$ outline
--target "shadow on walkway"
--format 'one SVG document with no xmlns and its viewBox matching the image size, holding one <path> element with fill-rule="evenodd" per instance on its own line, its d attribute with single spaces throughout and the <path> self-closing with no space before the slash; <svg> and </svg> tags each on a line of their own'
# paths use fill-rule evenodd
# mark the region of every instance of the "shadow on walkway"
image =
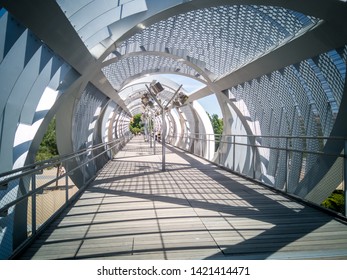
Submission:
<svg viewBox="0 0 347 280">
<path fill-rule="evenodd" d="M 131 259 L 203 259 L 283 259 L 347 258 L 347 226 L 324 213 L 294 201 L 271 190 L 237 176 L 199 158 L 168 146 L 167 171 L 162 173 L 160 155 L 142 155 L 137 158 L 133 153 L 143 149 L 140 142 L 133 141 L 132 145 L 128 146 L 131 153 L 127 159 L 127 146 L 119 157 L 107 164 L 97 178 L 75 204 L 65 212 L 65 216 L 56 221 L 33 247 L 24 254 L 23 258 L 87 259 L 106 258 Z M 60 246 L 68 248 L 67 252 L 47 254 L 48 248 L 53 249 Z"/>
</svg>

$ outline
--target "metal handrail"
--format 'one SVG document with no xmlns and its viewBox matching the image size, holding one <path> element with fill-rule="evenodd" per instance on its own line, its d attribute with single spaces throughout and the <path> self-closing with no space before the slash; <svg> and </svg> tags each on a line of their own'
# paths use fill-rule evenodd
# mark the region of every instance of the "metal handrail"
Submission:
<svg viewBox="0 0 347 280">
<path fill-rule="evenodd" d="M 108 152 L 118 145 L 123 143 L 126 137 L 121 139 L 117 139 L 111 142 L 99 144 L 91 147 L 80 150 L 78 152 L 72 153 L 58 157 L 56 158 L 62 159 L 59 161 L 54 159 L 52 163 L 52 159 L 38 162 L 30 165 L 31 166 L 35 166 L 40 165 L 40 167 L 31 169 L 25 172 L 19 174 L 15 174 L 18 170 L 18 169 L 14 169 L 12 173 L 16 175 L 7 178 L 1 182 L 1 186 L 13 180 L 26 176 L 35 174 L 42 170 L 53 166 L 58 163 L 62 163 L 69 160 L 76 158 L 82 155 L 90 152 L 101 147 L 108 145 L 109 147 L 102 152 L 95 156 L 91 158 L 74 168 L 59 176 L 47 182 L 38 188 L 36 188 L 26 193 L 22 196 L 8 203 L 0 208 L 0 214 L 7 213 L 8 209 L 24 200 L 33 195 L 39 193 L 46 187 L 60 179 L 72 173 L 96 158 L 103 154 Z M 24 168 L 18 168 L 21 170 Z M 0 177 L 4 174 L 3 172 Z"/>
<path fill-rule="evenodd" d="M 246 146 L 258 148 L 266 148 L 270 149 L 287 151 L 292 152 L 304 152 L 312 154 L 321 155 L 331 156 L 335 156 L 343 158 L 346 157 L 344 154 L 335 154 L 324 152 L 308 150 L 300 150 L 286 147 L 282 147 L 266 146 L 262 144 L 241 143 L 241 142 L 221 140 L 226 137 L 234 137 L 234 141 L 236 137 L 246 137 L 254 139 L 263 137 L 264 138 L 288 139 L 313 139 L 330 140 L 334 140 L 347 141 L 347 139 L 343 137 L 327 137 L 319 136 L 315 137 L 311 136 L 271 136 L 267 135 L 263 136 L 257 135 L 232 135 L 212 134 L 208 134 L 192 133 L 189 135 L 180 135 L 174 134 L 176 135 L 170 135 L 170 137 L 174 137 L 187 138 L 195 140 L 212 141 L 217 141 L 206 137 L 207 138 L 192 137 L 191 135 L 203 135 L 207 136 L 209 135 L 213 135 L 215 138 L 219 136 L 218 142 L 222 143 L 239 145 L 242 146 Z"/>
<path fill-rule="evenodd" d="M 22 167 L 11 170 L 6 172 L 0 173 L 0 186 L 6 185 L 8 182 L 33 173 L 38 172 L 41 170 L 54 166 L 58 163 L 60 163 L 82 155 L 85 153 L 90 152 L 101 147 L 112 144 L 120 139 L 117 139 L 108 143 L 104 143 L 98 144 L 94 146 L 82 149 L 75 152 L 59 156 L 46 160 L 36 162 Z M 1 180 L 2 177 L 6 177 L 5 179 Z M 24 170 L 27 171 L 20 172 Z M 9 176 L 13 174 L 13 176 Z"/>
<path fill-rule="evenodd" d="M 51 159 L 38 162 L 13 170 L 0 174 L 0 178 L 6 176 L 6 177 L 0 184 L 8 183 L 13 180 L 24 177 L 31 176 L 31 190 L 17 198 L 7 203 L 0 208 L 0 217 L 5 217 L 9 214 L 9 209 L 31 198 L 31 219 L 30 232 L 12 252 L 10 258 L 13 258 L 17 255 L 41 232 L 60 214 L 71 202 L 75 198 L 84 190 L 95 177 L 97 173 L 90 175 L 87 180 L 83 180 L 82 184 L 77 191 L 73 191 L 70 197 L 69 186 L 68 180 L 70 175 L 77 170 L 79 170 L 92 161 L 106 153 L 110 153 L 111 159 L 116 152 L 117 152 L 134 136 L 130 133 L 121 138 L 120 138 L 110 142 L 100 144 L 90 147 L 82 149 L 74 153 L 67 154 Z M 37 195 L 42 194 L 45 189 L 53 183 L 58 181 L 65 177 L 65 200 L 56 208 L 50 211 L 48 216 L 42 222 L 38 227 L 37 225 L 37 210 L 36 206 Z M 72 167 L 63 174 L 55 176 L 53 179 L 48 178 L 48 181 L 36 188 L 36 175 L 38 174 L 44 169 L 61 164 L 64 166 L 68 166 L 68 161 L 79 158 L 84 155 L 83 162 L 78 162 L 76 166 Z M 92 154 L 90 158 L 89 156 L 91 152 L 101 148 L 102 146 L 104 149 L 98 153 Z"/>
<path fill-rule="evenodd" d="M 346 217 L 347 211 L 347 138 L 340 136 L 312 136 L 274 135 L 256 135 L 234 134 L 229 135 L 194 133 L 186 133 L 182 134 L 173 134 L 169 135 L 169 138 L 189 139 L 191 141 L 204 141 L 205 143 L 212 142 L 230 145 L 233 145 L 233 151 L 232 168 L 224 166 L 221 162 L 221 158 L 223 159 L 224 154 L 222 149 L 213 151 L 215 156 L 219 155 L 220 157 L 218 162 L 212 162 L 220 166 L 247 178 L 258 182 L 271 188 L 289 195 L 295 197 L 293 193 L 288 193 L 288 171 L 290 167 L 290 154 L 297 153 L 308 154 L 322 156 L 339 158 L 343 160 L 343 164 L 341 172 L 343 177 L 345 206 L 344 213 Z M 256 178 L 256 175 L 254 167 L 251 175 L 236 171 L 235 168 L 235 146 L 245 146 L 250 147 L 253 151 L 253 155 L 251 160 L 255 166 L 255 161 L 260 148 L 284 151 L 286 154 L 286 176 L 284 190 L 281 190 Z M 312 139 L 323 141 L 340 141 L 342 150 L 336 151 L 335 153 L 330 150 L 324 150 L 324 143 L 319 150 L 311 150 L 294 148 L 291 142 L 295 139 L 309 140 Z M 258 141 L 263 138 L 282 139 L 286 141 L 281 146 L 277 145 L 278 146 L 264 145 Z M 239 138 L 247 138 L 250 143 L 244 143 L 240 142 Z M 307 201 L 303 198 L 298 198 L 302 201 L 305 201 L 312 204 L 312 202 Z M 189 150 L 189 148 L 184 148 L 184 150 Z"/>
<path fill-rule="evenodd" d="M 241 137 L 260 138 L 289 138 L 308 139 L 320 139 L 339 140 L 347 140 L 346 137 L 338 136 L 302 136 L 284 135 L 280 135 L 282 136 L 276 135 L 257 135 L 233 134 L 213 134 L 195 133 L 186 133 L 182 134 L 174 134 L 169 136 L 178 137 L 186 137 L 190 135 L 207 135 L 220 136 L 228 137 L 226 136 L 233 137 Z"/>
</svg>

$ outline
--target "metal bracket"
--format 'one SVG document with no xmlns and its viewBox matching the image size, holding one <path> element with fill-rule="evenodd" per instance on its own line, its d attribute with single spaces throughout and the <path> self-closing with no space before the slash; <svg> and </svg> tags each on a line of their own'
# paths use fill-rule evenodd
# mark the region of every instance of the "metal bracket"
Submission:
<svg viewBox="0 0 347 280">
<path fill-rule="evenodd" d="M 6 217 L 8 214 L 8 209 L 5 210 L 1 212 L 0 213 L 0 217 Z"/>
<path fill-rule="evenodd" d="M 8 187 L 8 183 L 7 183 L 3 185 L 0 185 L 0 190 L 6 190 Z"/>
</svg>

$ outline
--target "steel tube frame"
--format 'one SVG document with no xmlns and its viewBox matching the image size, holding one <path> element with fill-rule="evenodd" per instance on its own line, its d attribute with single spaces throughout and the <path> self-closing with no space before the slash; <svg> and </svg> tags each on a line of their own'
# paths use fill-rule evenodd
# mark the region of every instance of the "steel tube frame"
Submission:
<svg viewBox="0 0 347 280">
<path fill-rule="evenodd" d="M 277 150 L 281 150 L 286 152 L 286 159 L 285 170 L 286 174 L 283 192 L 288 194 L 289 180 L 289 169 L 290 153 L 293 152 L 306 153 L 310 154 L 330 156 L 339 158 L 343 158 L 343 178 L 344 194 L 345 206 L 343 215 L 347 218 L 347 139 L 343 137 L 330 137 L 292 136 L 272 136 L 238 135 L 232 135 L 231 141 L 226 141 L 221 137 L 220 143 L 231 144 L 233 145 L 233 155 L 232 159 L 233 163 L 232 169 L 229 169 L 236 173 L 247 177 L 256 181 L 260 181 L 255 178 L 255 156 L 254 151 L 258 148 L 264 148 Z M 344 141 L 344 154 L 335 154 L 316 151 L 306 151 L 294 149 L 290 149 L 290 139 L 327 139 Z M 236 145 L 245 146 L 251 147 L 253 152 L 252 162 L 253 168 L 252 173 L 252 177 L 247 175 L 236 171 L 235 166 L 235 155 Z M 269 138 L 277 138 L 286 139 L 286 143 L 285 147 L 280 147 L 262 146 L 250 143 L 251 144 L 240 143 L 236 142 L 236 137 L 252 137 L 254 140 L 258 137 Z M 176 134 L 172 137 L 181 137 L 182 139 L 186 138 L 203 141 L 203 139 L 199 137 L 194 137 Z M 218 151 L 219 157 L 218 164 L 221 165 L 222 159 L 221 160 L 222 154 L 220 150 Z M 270 187 L 270 188 L 274 188 L 274 187 L 263 182 L 261 183 Z"/>
<path fill-rule="evenodd" d="M 162 110 L 162 133 L 161 137 L 162 145 L 162 171 L 166 171 L 166 166 L 165 168 L 166 163 L 165 152 L 165 138 L 166 128 L 165 115 L 165 111 L 163 107 Z"/>
<path fill-rule="evenodd" d="M 14 206 L 31 196 L 39 192 L 56 181 L 67 176 L 71 173 L 81 168 L 84 168 L 85 165 L 103 154 L 108 152 L 111 149 L 118 145 L 122 145 L 124 141 L 129 137 L 126 136 L 122 139 L 118 139 L 112 142 L 118 142 L 116 143 L 99 154 L 89 159 L 78 166 L 57 177 L 56 178 L 49 181 L 38 188 L 33 189 L 19 198 L 16 199 L 0 208 L 0 214 L 2 213 L 6 213 L 10 207 Z M 9 181 L 26 176 L 27 175 L 32 175 L 50 166 L 51 165 L 46 165 L 39 168 L 33 169 L 29 174 L 28 172 L 17 175 L 7 179 Z M 81 153 L 77 153 L 74 157 L 70 156 L 69 155 L 68 159 L 64 158 L 61 162 L 61 163 L 73 158 L 77 158 L 77 157 L 81 156 Z M 86 153 L 90 151 L 90 149 L 86 149 L 83 153 Z M 97 145 L 98 148 L 101 145 Z M 92 147 L 93 150 L 96 147 Z"/>
<path fill-rule="evenodd" d="M 165 118 L 165 110 L 167 110 L 171 103 L 177 95 L 182 87 L 182 85 L 180 85 L 171 98 L 166 104 L 165 106 L 158 100 L 156 96 L 146 84 L 146 87 L 149 93 L 154 100 L 160 108 L 161 109 L 162 119 L 162 130 L 161 134 L 162 148 L 162 171 L 166 171 L 166 167 L 165 148 L 166 143 L 165 142 L 166 125 Z"/>
<path fill-rule="evenodd" d="M 36 191 L 35 193 L 36 187 L 36 173 L 35 173 L 33 174 L 32 175 L 32 189 L 34 192 L 31 197 L 32 201 L 31 209 L 32 229 L 32 235 L 35 235 L 36 233 Z"/>
</svg>

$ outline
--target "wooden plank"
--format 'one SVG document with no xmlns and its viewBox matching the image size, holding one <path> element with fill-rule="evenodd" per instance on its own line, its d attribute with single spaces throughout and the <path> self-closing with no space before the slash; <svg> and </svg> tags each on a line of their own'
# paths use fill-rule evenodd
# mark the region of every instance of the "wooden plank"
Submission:
<svg viewBox="0 0 347 280">
<path fill-rule="evenodd" d="M 23 255 L 23 259 L 70 259 L 74 258 L 87 259 L 253 259 L 317 259 L 347 259 L 347 225 L 319 211 L 291 200 L 260 185 L 250 182 L 191 155 L 187 156 L 181 151 L 167 153 L 167 172 L 161 172 L 161 155 L 153 155 L 141 138 L 134 138 L 115 159 L 107 164 L 93 183 L 81 196 L 78 201 L 48 228 Z"/>
</svg>

